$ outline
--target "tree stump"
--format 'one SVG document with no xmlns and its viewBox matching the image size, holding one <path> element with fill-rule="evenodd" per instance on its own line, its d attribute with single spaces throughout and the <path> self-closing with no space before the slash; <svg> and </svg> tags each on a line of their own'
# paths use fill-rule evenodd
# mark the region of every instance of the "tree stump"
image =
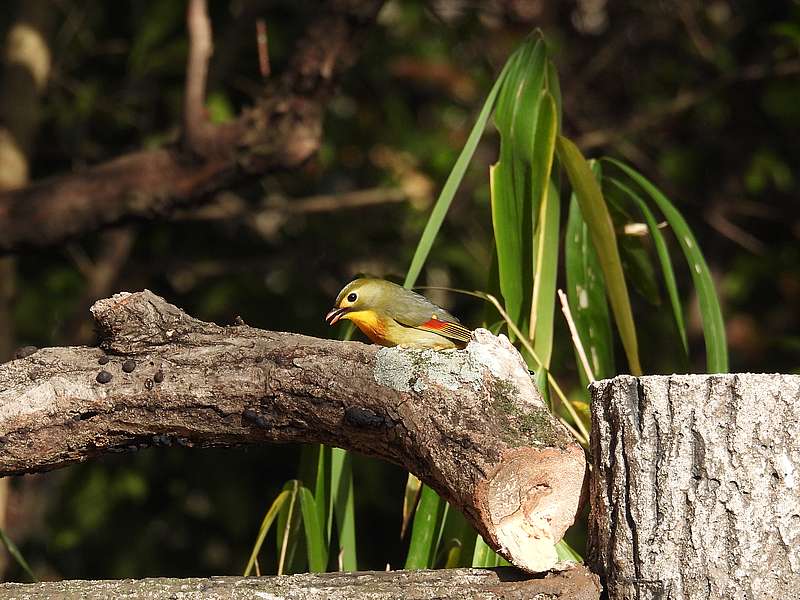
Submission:
<svg viewBox="0 0 800 600">
<path fill-rule="evenodd" d="M 603 580 L 610 599 L 755 599 L 800 597 L 800 375 L 740 375 L 622 376 L 592 385 L 592 457 L 590 533 L 590 561 Z"/>
</svg>

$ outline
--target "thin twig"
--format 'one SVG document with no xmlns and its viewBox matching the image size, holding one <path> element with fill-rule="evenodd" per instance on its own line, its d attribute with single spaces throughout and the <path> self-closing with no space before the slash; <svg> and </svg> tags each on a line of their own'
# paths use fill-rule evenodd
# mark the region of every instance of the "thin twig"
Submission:
<svg viewBox="0 0 800 600">
<path fill-rule="evenodd" d="M 572 340 L 587 378 L 591 384 L 594 382 L 595 378 L 590 367 L 584 348 L 577 331 L 569 306 L 566 294 L 560 289 L 557 290 L 563 313 L 567 322 L 571 334 Z"/>
<path fill-rule="evenodd" d="M 259 61 L 260 74 L 264 79 L 268 78 L 271 72 L 268 49 L 268 38 L 266 22 L 262 17 L 256 20 L 256 37 Z"/>
<path fill-rule="evenodd" d="M 203 155 L 203 148 L 207 145 L 213 128 L 208 120 L 205 105 L 206 84 L 208 69 L 208 65 L 213 49 L 211 25 L 207 10 L 206 0 L 190 0 L 187 10 L 187 24 L 189 36 L 189 47 L 185 88 L 184 111 L 184 120 L 186 140 L 190 149 Z"/>
<path fill-rule="evenodd" d="M 238 195 L 228 192 L 219 193 L 210 204 L 173 212 L 169 217 L 176 220 L 193 220 L 206 221 L 236 219 L 243 219 L 251 221 L 273 216 L 283 216 L 291 214 L 308 214 L 329 212 L 404 202 L 410 197 L 403 189 L 378 187 L 335 194 L 324 194 L 295 199 L 278 199 L 266 198 L 256 205 L 252 205 Z"/>
</svg>

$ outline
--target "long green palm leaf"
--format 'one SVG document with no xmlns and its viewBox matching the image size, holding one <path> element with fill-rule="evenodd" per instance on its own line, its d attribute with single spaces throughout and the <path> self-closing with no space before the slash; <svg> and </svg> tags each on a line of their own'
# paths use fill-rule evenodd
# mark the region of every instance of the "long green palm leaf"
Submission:
<svg viewBox="0 0 800 600">
<path fill-rule="evenodd" d="M 612 158 L 606 158 L 605 160 L 619 168 L 644 190 L 663 214 L 673 231 L 690 267 L 690 272 L 698 297 L 706 348 L 707 368 L 710 373 L 723 373 L 728 371 L 728 356 L 725 330 L 721 309 L 709 268 L 699 247 L 696 238 L 683 217 L 668 198 L 651 182 L 632 168 Z"/>
<path fill-rule="evenodd" d="M 637 338 L 627 286 L 622 267 L 614 229 L 601 189 L 589 164 L 573 142 L 560 135 L 557 141 L 557 151 L 560 162 L 564 166 L 586 223 L 602 269 L 605 277 L 607 292 L 617 327 L 628 361 L 630 372 L 634 375 L 642 375 L 642 370 L 640 364 Z"/>
<path fill-rule="evenodd" d="M 645 201 L 632 189 L 613 177 L 604 178 L 622 192 L 637 205 L 645 221 L 660 263 L 665 286 L 670 302 L 677 330 L 681 340 L 685 355 L 688 357 L 688 341 L 684 319 L 675 276 L 666 242 L 653 213 Z"/>
</svg>

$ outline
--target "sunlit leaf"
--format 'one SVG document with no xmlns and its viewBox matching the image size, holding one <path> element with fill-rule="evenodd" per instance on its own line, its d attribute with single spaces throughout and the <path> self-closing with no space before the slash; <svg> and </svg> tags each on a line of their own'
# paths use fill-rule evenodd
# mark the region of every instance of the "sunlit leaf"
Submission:
<svg viewBox="0 0 800 600">
<path fill-rule="evenodd" d="M 530 323 L 534 349 L 545 367 L 549 368 L 552 351 L 554 316 L 558 268 L 560 221 L 560 208 L 559 195 L 555 185 L 550 182 L 547 193 L 542 200 L 535 238 L 535 254 L 534 279 Z"/>
<path fill-rule="evenodd" d="M 417 507 L 422 484 L 420 480 L 412 474 L 409 474 L 405 488 L 402 512 L 401 539 L 403 539 Z"/>
<path fill-rule="evenodd" d="M 626 283 L 622 268 L 613 225 L 599 185 L 588 163 L 575 145 L 563 136 L 559 136 L 557 142 L 557 151 L 559 159 L 566 171 L 578 202 L 584 219 L 587 224 L 592 242 L 597 252 L 597 256 L 605 278 L 607 292 L 620 336 L 628 361 L 630 372 L 634 375 L 642 375 L 639 358 L 637 337 Z"/>
</svg>

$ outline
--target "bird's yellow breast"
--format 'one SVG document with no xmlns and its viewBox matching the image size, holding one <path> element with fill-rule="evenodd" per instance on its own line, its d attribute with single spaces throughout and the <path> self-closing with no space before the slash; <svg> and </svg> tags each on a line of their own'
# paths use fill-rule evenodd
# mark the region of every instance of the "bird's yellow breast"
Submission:
<svg viewBox="0 0 800 600">
<path fill-rule="evenodd" d="M 369 310 L 361 310 L 348 313 L 343 317 L 351 320 L 372 342 L 380 344 L 386 345 L 386 338 L 387 328 L 385 319 L 382 319 L 375 311 Z"/>
<path fill-rule="evenodd" d="M 388 316 L 382 316 L 371 310 L 361 310 L 348 313 L 342 318 L 349 319 L 374 343 L 389 347 L 398 345 L 415 348 L 433 348 L 440 349 L 455 348 L 456 346 L 452 341 L 435 333 L 401 325 Z"/>
</svg>

